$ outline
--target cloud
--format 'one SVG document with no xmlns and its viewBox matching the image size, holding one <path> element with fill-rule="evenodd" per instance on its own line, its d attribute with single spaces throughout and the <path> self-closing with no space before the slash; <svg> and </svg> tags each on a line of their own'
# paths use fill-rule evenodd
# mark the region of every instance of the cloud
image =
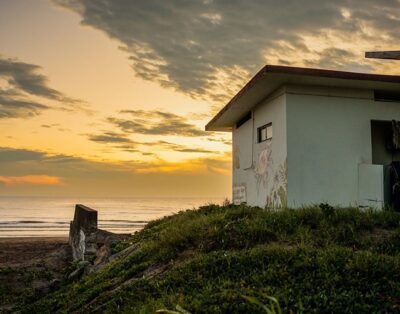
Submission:
<svg viewBox="0 0 400 314">
<path fill-rule="evenodd" d="M 162 140 L 154 141 L 134 141 L 129 137 L 135 134 L 162 136 L 199 137 L 205 137 L 209 141 L 220 142 L 226 144 L 230 144 L 230 142 L 223 139 L 218 139 L 211 136 L 214 133 L 204 131 L 189 122 L 188 118 L 173 113 L 156 110 L 123 110 L 118 113 L 124 115 L 128 115 L 132 118 L 122 118 L 110 117 L 106 120 L 111 124 L 119 128 L 119 132 L 108 131 L 101 134 L 88 134 L 88 139 L 99 144 L 105 144 L 122 151 L 134 153 L 140 153 L 145 156 L 156 156 L 157 150 L 169 151 L 173 151 L 181 153 L 197 153 L 214 154 L 221 152 L 215 151 L 201 147 L 196 147 L 174 143 L 169 141 Z M 151 151 L 147 150 L 151 147 Z"/>
<path fill-rule="evenodd" d="M 61 183 L 61 179 L 58 177 L 51 176 L 45 175 L 27 175 L 25 176 L 0 176 L 0 183 L 2 183 L 6 185 L 7 186 L 28 185 L 58 185 Z"/>
<path fill-rule="evenodd" d="M 232 141 L 233 140 L 229 139 L 214 137 L 211 137 L 207 138 L 207 141 L 221 143 L 227 145 L 232 145 Z"/>
<path fill-rule="evenodd" d="M 48 86 L 48 78 L 39 72 L 42 68 L 36 65 L 18 61 L 8 58 L 0 58 L 0 76 L 8 81 L 10 85 L 25 93 L 59 101 L 73 103 L 78 101 L 72 98 L 66 96 L 62 93 Z"/>
<path fill-rule="evenodd" d="M 112 38 L 117 39 L 128 54 L 136 75 L 147 80 L 158 81 L 161 85 L 171 87 L 195 97 L 221 101 L 232 94 L 234 89 L 240 86 L 266 62 L 295 65 L 307 65 L 317 67 L 326 66 L 343 69 L 375 70 L 381 66 L 379 62 L 374 63 L 363 58 L 363 49 L 390 48 L 395 46 L 400 40 L 399 25 L 400 6 L 398 0 L 387 0 L 378 2 L 371 0 L 361 1 L 351 0 L 329 0 L 279 1 L 269 0 L 205 1 L 149 0 L 145 1 L 115 0 L 92 1 L 88 0 L 52 0 L 57 4 L 74 11 L 82 17 L 81 23 L 102 31 Z M 331 62 L 332 57 L 340 59 L 340 62 Z M 352 54 L 349 59 L 348 50 Z"/>
<path fill-rule="evenodd" d="M 351 67 L 355 71 L 360 71 L 364 72 L 372 70 L 372 67 L 369 65 L 363 65 L 351 61 L 356 59 L 357 55 L 350 51 L 344 49 L 336 48 L 327 48 L 323 49 L 316 60 L 305 60 L 304 62 L 306 66 L 313 66 L 315 63 L 324 68 L 340 68 Z"/>
<path fill-rule="evenodd" d="M 174 150 L 178 152 L 189 153 L 217 153 L 214 151 L 208 150 L 200 148 L 190 148 L 184 147 L 182 148 L 178 148 Z"/>
<path fill-rule="evenodd" d="M 41 127 L 44 128 L 52 128 L 60 126 L 61 125 L 56 123 L 54 124 L 42 124 Z"/>
<path fill-rule="evenodd" d="M 105 132 L 104 134 L 98 135 L 89 135 L 89 140 L 93 141 L 94 142 L 110 144 L 121 143 L 130 143 L 134 144 L 134 142 L 128 138 L 127 138 L 125 134 L 120 134 L 112 132 Z"/>
<path fill-rule="evenodd" d="M 5 147 L 0 147 L 0 163 L 17 162 L 25 161 L 40 160 L 44 157 L 44 153 L 37 151 L 30 150 Z"/>
<path fill-rule="evenodd" d="M 82 110 L 89 112 L 85 104 L 80 100 L 69 97 L 57 90 L 50 87 L 48 83 L 48 78 L 44 75 L 40 73 L 41 67 L 37 65 L 23 62 L 9 58 L 5 58 L 0 55 L 0 83 L 3 82 L 0 86 L 0 119 L 11 118 L 29 118 L 39 115 L 42 111 L 50 109 L 67 110 L 67 111 Z M 52 102 L 51 106 L 47 103 Z"/>
<path fill-rule="evenodd" d="M 3 147 L 0 151 L 0 182 L 3 186 L 0 190 L 0 195 L 48 195 L 51 190 L 51 195 L 70 196 L 131 196 L 183 196 L 229 196 L 231 160 L 229 154 L 203 158 L 194 158 L 179 162 L 168 162 L 158 158 L 151 161 L 134 161 L 116 162 L 104 160 L 93 160 L 81 157 L 58 154 L 51 154 L 41 151 Z M 15 158 L 14 162 L 10 160 L 11 156 Z"/>
<path fill-rule="evenodd" d="M 140 143 L 143 145 L 151 146 L 155 146 L 158 148 L 162 148 L 178 152 L 187 153 L 217 153 L 214 151 L 209 150 L 202 148 L 191 147 L 184 145 L 178 144 L 165 141 L 159 141 L 155 142 L 150 142 Z"/>
<path fill-rule="evenodd" d="M 189 123 L 187 118 L 168 112 L 164 112 L 156 110 L 151 111 L 137 110 L 124 110 L 120 113 L 131 115 L 131 119 L 110 117 L 106 120 L 116 126 L 122 131 L 129 134 L 163 135 L 171 135 L 191 137 L 195 137 L 207 135 L 211 134 L 202 130 L 196 126 Z"/>
<path fill-rule="evenodd" d="M 49 109 L 49 107 L 45 105 L 35 102 L 16 98 L 6 91 L 0 89 L 0 119 L 11 118 L 28 118 L 36 116 L 40 114 L 44 110 Z"/>
<path fill-rule="evenodd" d="M 140 152 L 137 148 L 137 144 L 140 144 L 128 138 L 126 134 L 117 133 L 113 132 L 106 132 L 102 134 L 87 135 L 89 140 L 100 144 L 110 145 L 110 146 L 119 150 L 132 153 L 136 153 Z"/>
<path fill-rule="evenodd" d="M 154 151 L 163 150 L 179 152 L 186 153 L 217 153 L 214 151 L 208 150 L 203 148 L 199 148 L 173 143 L 166 141 L 141 142 L 133 141 L 125 134 L 110 132 L 105 132 L 104 134 L 92 135 L 87 135 L 90 140 L 97 143 L 109 145 L 116 149 L 128 152 L 136 153 L 140 153 L 148 156 L 155 155 L 155 152 L 149 152 L 145 151 L 146 147 L 151 147 Z M 137 147 L 140 146 L 140 149 Z"/>
<path fill-rule="evenodd" d="M 208 170 L 211 172 L 228 176 L 231 175 L 232 170 L 231 159 L 231 153 L 225 153 L 223 157 L 221 158 L 209 158 L 204 160 L 205 165 L 206 165 Z"/>
</svg>

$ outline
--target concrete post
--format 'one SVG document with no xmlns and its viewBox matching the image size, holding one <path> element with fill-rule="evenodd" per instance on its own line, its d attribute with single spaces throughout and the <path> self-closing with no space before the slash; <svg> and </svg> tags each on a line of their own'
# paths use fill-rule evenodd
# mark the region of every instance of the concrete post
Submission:
<svg viewBox="0 0 400 314">
<path fill-rule="evenodd" d="M 74 260 L 84 260 L 86 251 L 87 241 L 88 236 L 96 232 L 98 228 L 98 215 L 97 211 L 78 203 L 75 208 L 74 220 L 70 224 L 69 242 L 71 246 Z"/>
</svg>

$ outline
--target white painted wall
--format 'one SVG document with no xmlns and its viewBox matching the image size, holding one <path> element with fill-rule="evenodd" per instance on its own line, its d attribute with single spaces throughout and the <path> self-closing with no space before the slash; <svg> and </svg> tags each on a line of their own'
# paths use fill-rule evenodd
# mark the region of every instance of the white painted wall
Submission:
<svg viewBox="0 0 400 314">
<path fill-rule="evenodd" d="M 271 96 L 256 107 L 253 111 L 253 119 L 248 121 L 237 129 L 233 129 L 233 186 L 234 194 L 233 201 L 239 202 L 245 200 L 240 196 L 245 189 L 245 198 L 248 205 L 264 207 L 268 204 L 277 206 L 284 205 L 280 203 L 286 203 L 287 180 L 285 168 L 287 152 L 286 147 L 286 104 L 284 90 L 282 89 Z M 273 129 L 273 135 L 272 139 L 261 143 L 257 143 L 257 128 L 271 122 Z"/>
<path fill-rule="evenodd" d="M 371 120 L 400 120 L 400 104 L 391 102 L 374 102 L 372 91 L 357 91 L 332 89 L 288 87 L 286 95 L 288 178 L 288 206 L 293 207 L 328 202 L 329 204 L 342 206 L 357 205 L 358 201 L 358 192 L 359 164 L 371 164 L 372 160 L 371 131 Z"/>
</svg>

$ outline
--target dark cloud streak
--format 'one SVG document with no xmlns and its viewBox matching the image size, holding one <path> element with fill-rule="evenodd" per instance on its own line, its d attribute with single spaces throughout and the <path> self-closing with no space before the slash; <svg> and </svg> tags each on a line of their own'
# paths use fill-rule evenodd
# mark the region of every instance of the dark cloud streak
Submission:
<svg viewBox="0 0 400 314">
<path fill-rule="evenodd" d="M 146 80 L 157 81 L 162 85 L 172 87 L 196 97 L 220 100 L 227 94 L 232 94 L 232 86 L 237 86 L 232 82 L 246 80 L 248 75 L 252 74 L 264 64 L 266 48 L 278 54 L 292 48 L 299 56 L 316 48 L 308 47 L 302 35 L 317 35 L 324 36 L 327 30 L 356 33 L 359 38 L 373 39 L 366 26 L 398 42 L 400 38 L 400 23 L 396 16 L 400 15 L 399 0 L 387 0 L 379 2 L 368 0 L 362 2 L 354 0 L 332 0 L 276 1 L 272 0 L 204 1 L 170 1 L 156 0 L 138 1 L 122 0 L 118 1 L 110 0 L 95 1 L 87 0 L 52 0 L 60 5 L 81 14 L 83 24 L 100 30 L 123 44 L 122 48 L 129 53 L 135 73 Z M 311 66 L 328 66 L 350 69 L 361 69 L 351 59 L 347 64 L 344 50 L 334 54 L 341 62 L 331 63 L 326 60 L 333 54 L 329 49 L 319 52 L 320 57 L 307 60 Z M 225 73 L 228 78 L 228 87 L 218 81 L 222 75 L 218 71 Z M 291 64 L 291 60 L 279 58 L 283 64 Z M 350 17 L 343 14 L 343 10 L 348 10 Z M 368 66 L 362 70 L 372 70 Z"/>
<path fill-rule="evenodd" d="M 30 161 L 35 160 L 33 161 L 41 160 L 45 155 L 45 154 L 39 151 L 34 151 L 25 149 L 21 149 L 5 147 L 0 147 L 0 161 L 1 163 L 5 163 L 12 162 L 10 163 L 25 161 Z"/>
<path fill-rule="evenodd" d="M 164 112 L 156 110 L 152 111 L 134 110 L 125 110 L 120 113 L 128 114 L 132 117 L 131 119 L 110 117 L 106 120 L 117 127 L 122 131 L 128 134 L 162 135 L 170 135 L 190 137 L 195 137 L 209 135 L 211 134 L 202 130 L 192 124 L 190 124 L 186 118 L 169 112 Z"/>
<path fill-rule="evenodd" d="M 28 118 L 36 116 L 40 114 L 44 110 L 48 109 L 50 107 L 33 101 L 20 99 L 21 98 L 16 98 L 8 92 L 0 89 L 0 119 L 13 118 Z"/>
<path fill-rule="evenodd" d="M 8 87 L 0 87 L 0 119 L 11 118 L 30 118 L 38 115 L 45 110 L 52 109 L 71 111 L 81 110 L 87 112 L 89 112 L 84 103 L 80 100 L 69 97 L 49 86 L 47 77 L 40 73 L 41 68 L 40 66 L 19 61 L 11 58 L 5 58 L 0 55 L 0 78 L 8 83 Z M 33 100 L 33 96 L 42 100 Z M 51 106 L 47 104 L 48 102 L 52 102 Z"/>
<path fill-rule="evenodd" d="M 105 143 L 107 144 L 112 143 L 112 144 L 119 143 L 131 143 L 133 144 L 134 142 L 128 138 L 123 134 L 119 134 L 112 132 L 105 132 L 104 134 L 98 135 L 89 135 L 89 140 L 94 141 L 92 142 Z"/>
<path fill-rule="evenodd" d="M 178 144 L 160 140 L 161 141 L 147 142 L 138 142 L 134 141 L 129 138 L 125 134 L 110 132 L 106 132 L 99 135 L 88 135 L 89 140 L 97 143 L 102 144 L 108 145 L 116 149 L 127 152 L 140 153 L 147 153 L 147 155 L 154 155 L 159 149 L 165 150 L 186 153 L 217 153 L 214 151 L 208 150 L 203 148 L 189 147 L 185 145 Z M 153 147 L 155 151 L 149 152 L 143 151 L 143 147 Z M 142 147 L 139 151 L 138 146 Z"/>
<path fill-rule="evenodd" d="M 10 85 L 25 93 L 58 101 L 70 103 L 75 103 L 80 101 L 66 96 L 60 92 L 49 87 L 47 77 L 39 73 L 42 68 L 36 65 L 18 61 L 11 59 L 0 58 L 0 76 L 6 79 Z"/>
</svg>

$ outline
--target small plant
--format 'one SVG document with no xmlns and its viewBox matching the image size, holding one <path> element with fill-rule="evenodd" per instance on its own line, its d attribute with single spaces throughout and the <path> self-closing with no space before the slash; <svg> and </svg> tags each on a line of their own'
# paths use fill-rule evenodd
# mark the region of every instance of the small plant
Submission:
<svg viewBox="0 0 400 314">
<path fill-rule="evenodd" d="M 223 207 L 224 205 L 224 207 L 232 205 L 231 200 L 230 202 L 229 198 L 225 198 L 222 204 Z"/>
<path fill-rule="evenodd" d="M 156 313 L 173 314 L 191 314 L 190 312 L 182 308 L 181 306 L 177 305 L 176 306 L 176 310 L 161 309 L 156 311 Z"/>
<path fill-rule="evenodd" d="M 0 275 L 5 275 L 12 274 L 16 272 L 13 268 L 9 267 L 3 267 L 5 268 L 0 268 Z"/>
<path fill-rule="evenodd" d="M 321 203 L 319 206 L 319 207 L 324 215 L 328 217 L 332 217 L 335 213 L 335 211 L 334 207 L 333 207 L 327 203 Z"/>
<path fill-rule="evenodd" d="M 254 297 L 246 296 L 242 296 L 242 298 L 243 298 L 249 302 L 260 307 L 268 314 L 282 314 L 282 311 L 279 303 L 277 299 L 273 297 L 269 296 L 263 296 L 270 301 L 270 302 L 269 306 L 264 304 L 256 298 Z"/>
</svg>

